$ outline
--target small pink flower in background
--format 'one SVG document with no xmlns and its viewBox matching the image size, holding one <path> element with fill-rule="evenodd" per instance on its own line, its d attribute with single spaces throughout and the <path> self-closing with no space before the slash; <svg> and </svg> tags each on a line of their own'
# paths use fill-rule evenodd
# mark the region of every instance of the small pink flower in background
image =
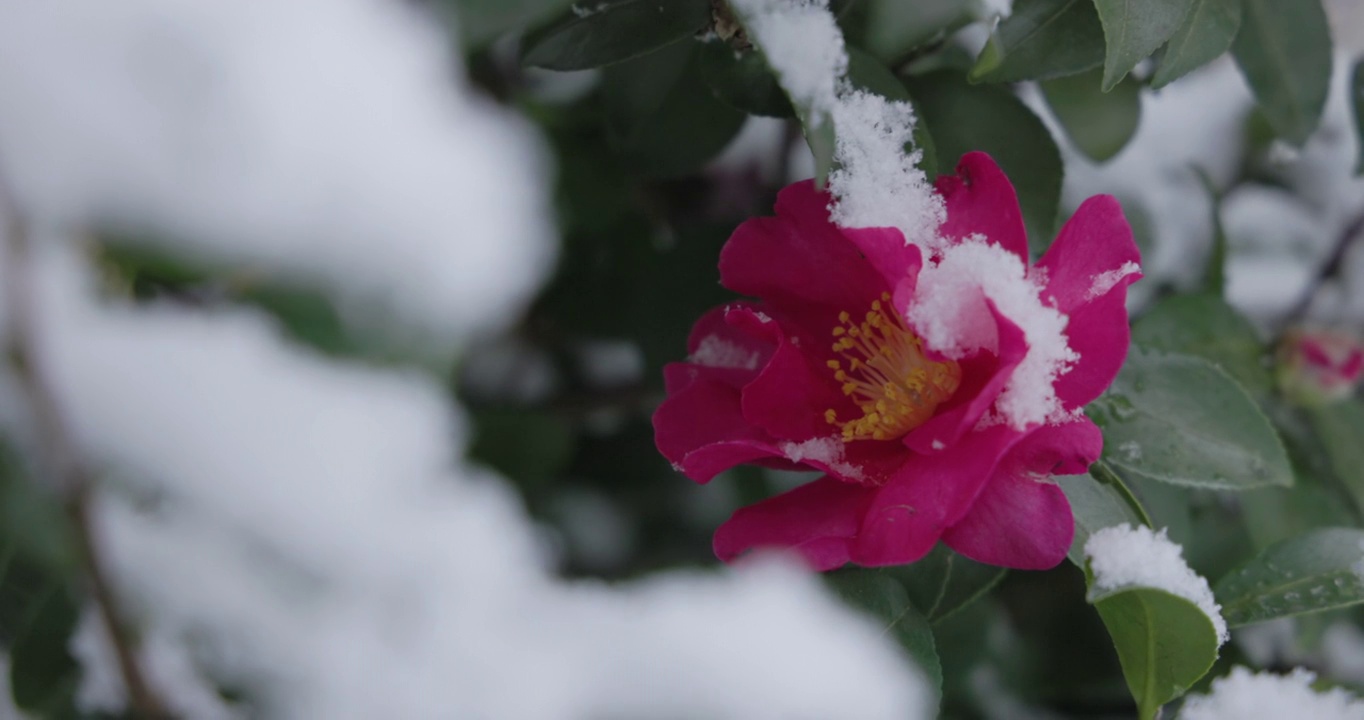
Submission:
<svg viewBox="0 0 1364 720">
<path fill-rule="evenodd" d="M 1364 372 L 1364 344 L 1357 338 L 1337 332 L 1299 329 L 1285 334 L 1279 350 L 1278 380 L 1281 388 L 1286 395 L 1298 402 L 1311 405 L 1338 401 L 1349 397 L 1358 385 Z"/>
<path fill-rule="evenodd" d="M 948 215 L 929 257 L 892 228 L 838 228 L 829 221 L 830 198 L 807 181 L 783 189 L 774 216 L 751 219 L 736 229 L 720 255 L 721 284 L 752 299 L 716 308 L 699 318 L 688 341 L 690 360 L 665 367 L 667 397 L 654 416 L 657 446 L 679 471 L 701 483 L 738 464 L 822 471 L 825 476 L 783 494 L 738 510 L 714 535 L 714 552 L 727 562 L 758 546 L 792 548 L 820 571 L 850 563 L 877 566 L 914 562 L 940 541 L 980 562 L 1019 568 L 1051 568 L 1064 558 L 1075 530 L 1068 502 L 1051 477 L 1084 472 L 1102 451 L 1102 434 L 1079 410 L 1111 384 L 1128 352 L 1126 286 L 1140 277 L 1138 251 L 1117 201 L 1104 195 L 1083 203 L 1042 259 L 1029 268 L 1026 236 L 1014 188 L 988 155 L 964 155 L 956 175 L 939 178 L 937 186 Z"/>
</svg>

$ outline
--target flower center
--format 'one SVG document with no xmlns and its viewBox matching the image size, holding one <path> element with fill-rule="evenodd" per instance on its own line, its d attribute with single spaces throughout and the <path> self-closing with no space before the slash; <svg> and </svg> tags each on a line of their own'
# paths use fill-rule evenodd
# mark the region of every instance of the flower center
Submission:
<svg viewBox="0 0 1364 720">
<path fill-rule="evenodd" d="M 828 360 L 828 367 L 834 371 L 843 393 L 853 399 L 863 414 L 859 419 L 840 421 L 834 408 L 826 410 L 825 420 L 840 428 L 843 442 L 868 439 L 883 440 L 898 438 L 931 418 L 938 405 L 952 396 L 960 384 L 961 370 L 956 361 L 934 362 L 924 357 L 921 339 L 905 326 L 898 313 L 888 308 L 890 294 L 883 293 L 880 300 L 874 301 L 863 322 L 855 324 L 847 311 L 839 314 L 840 325 L 831 331 L 836 340 L 831 348 L 844 360 Z"/>
</svg>

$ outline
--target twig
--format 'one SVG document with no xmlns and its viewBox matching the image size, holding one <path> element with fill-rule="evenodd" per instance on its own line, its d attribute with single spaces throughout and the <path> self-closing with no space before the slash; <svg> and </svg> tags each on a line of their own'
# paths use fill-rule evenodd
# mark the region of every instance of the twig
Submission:
<svg viewBox="0 0 1364 720">
<path fill-rule="evenodd" d="M 28 229 L 5 177 L 0 173 L 0 217 L 4 222 L 0 285 L 4 292 L 8 336 L 5 340 L 8 357 L 15 369 L 33 415 L 43 463 L 63 501 L 64 508 L 73 529 L 90 592 L 108 634 L 132 708 L 138 717 L 159 720 L 173 717 L 148 683 L 136 655 L 133 640 L 121 621 L 116 598 L 103 567 L 91 523 L 91 475 L 82 463 L 41 360 L 33 303 L 35 298 L 31 284 Z"/>
<path fill-rule="evenodd" d="M 1305 318 L 1322 286 L 1327 282 L 1339 276 L 1343 268 L 1344 260 L 1353 242 L 1364 229 L 1364 213 L 1353 219 L 1337 238 L 1330 254 L 1326 260 L 1319 268 L 1315 276 L 1305 289 L 1299 299 L 1286 315 L 1283 322 L 1285 328 L 1299 323 Z"/>
</svg>

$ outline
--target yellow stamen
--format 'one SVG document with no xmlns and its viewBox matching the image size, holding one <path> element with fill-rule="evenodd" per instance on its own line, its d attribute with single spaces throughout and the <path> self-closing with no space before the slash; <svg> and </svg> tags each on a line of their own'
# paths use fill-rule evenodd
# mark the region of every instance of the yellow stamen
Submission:
<svg viewBox="0 0 1364 720">
<path fill-rule="evenodd" d="M 843 394 L 851 398 L 863 414 L 861 418 L 839 422 L 835 409 L 825 411 L 825 421 L 840 428 L 844 442 L 867 439 L 886 440 L 901 437 L 930 418 L 939 404 L 951 397 L 961 382 L 961 369 L 954 361 L 934 362 L 924 357 L 921 341 L 889 306 L 890 293 L 883 293 L 880 299 L 873 302 L 862 323 L 854 325 L 850 312 L 839 313 L 840 326 L 833 329 L 833 351 L 848 361 L 847 372 L 839 360 L 828 361 Z"/>
</svg>

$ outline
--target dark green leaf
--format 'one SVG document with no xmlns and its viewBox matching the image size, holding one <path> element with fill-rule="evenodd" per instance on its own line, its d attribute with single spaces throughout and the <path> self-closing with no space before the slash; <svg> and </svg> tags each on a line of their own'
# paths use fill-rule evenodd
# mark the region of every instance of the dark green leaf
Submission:
<svg viewBox="0 0 1364 720">
<path fill-rule="evenodd" d="M 1229 626 L 1239 626 L 1290 616 L 1344 607 L 1364 603 L 1364 531 L 1344 528 L 1325 528 L 1315 530 L 1269 547 L 1249 562 L 1221 579 L 1215 587 L 1215 595 Z"/>
<path fill-rule="evenodd" d="M 1292 469 L 1278 435 L 1247 393 L 1225 373 L 1201 358 L 1177 354 L 1164 354 L 1134 346 L 1110 391 L 1088 407 L 1092 418 L 1105 430 L 1105 459 L 1117 467 L 1159 481 L 1199 488 L 1237 490 L 1268 485 L 1290 486 L 1293 481 Z"/>
<path fill-rule="evenodd" d="M 1004 578 L 1005 569 L 978 563 L 956 553 L 945 545 L 939 544 L 926 556 L 913 564 L 884 569 L 886 573 L 902 582 L 912 602 L 932 624 L 937 624 L 965 608 L 985 594 Z"/>
<path fill-rule="evenodd" d="M 825 575 L 826 582 L 849 604 L 873 616 L 884 627 L 884 633 L 892 634 L 926 674 L 936 693 L 940 698 L 942 686 L 942 671 L 935 645 L 932 631 L 927 620 L 910 601 L 905 589 L 899 582 L 879 570 L 863 569 L 844 569 Z"/>
<path fill-rule="evenodd" d="M 540 485 L 553 479 L 566 464 L 574 447 L 574 435 L 566 422 L 552 414 L 526 409 L 507 408 L 478 410 L 474 414 L 476 431 L 469 453 L 473 459 L 486 463 L 502 474 L 516 481 L 524 487 Z"/>
<path fill-rule="evenodd" d="M 1088 474 L 1084 475 L 1059 476 L 1055 478 L 1069 502 L 1075 521 L 1075 535 L 1067 557 L 1080 568 L 1085 567 L 1084 545 L 1092 534 L 1102 529 L 1126 523 L 1135 526 L 1148 523 L 1133 509 L 1130 493 L 1126 494 L 1112 483 L 1105 483 Z"/>
<path fill-rule="evenodd" d="M 1096 161 L 1103 162 L 1115 156 L 1135 134 L 1141 115 L 1140 84 L 1129 78 L 1106 93 L 1100 89 L 1101 71 L 1097 70 L 1042 82 L 1041 87 L 1052 110 L 1074 144 L 1086 155 Z"/>
<path fill-rule="evenodd" d="M 1218 296 L 1210 294 L 1172 295 L 1160 301 L 1132 325 L 1132 338 L 1135 343 L 1149 349 L 1193 355 L 1211 362 L 1238 382 L 1253 396 L 1267 395 L 1272 390 L 1272 378 L 1266 363 L 1264 348 L 1255 330 L 1246 319 Z"/>
<path fill-rule="evenodd" d="M 1030 239 L 1034 247 L 1044 247 L 1052 238 L 1058 209 L 1063 171 L 1059 152 L 1049 132 L 1036 115 L 1006 89 L 993 86 L 970 86 L 961 82 L 960 76 L 948 70 L 906 80 L 916 109 L 932 134 L 941 173 L 953 172 L 960 157 L 967 152 L 981 150 L 989 153 L 1009 176 L 1016 190 Z"/>
<path fill-rule="evenodd" d="M 1130 691 L 1138 706 L 1140 719 L 1147 720 L 1155 717 L 1163 704 L 1180 696 L 1204 675 L 1216 660 L 1220 643 L 1212 620 L 1193 602 L 1159 589 L 1147 587 L 1130 587 L 1097 593 L 1091 587 L 1090 602 L 1094 604 L 1110 633 Z"/>
<path fill-rule="evenodd" d="M 1192 0 L 1094 0 L 1104 31 L 1106 50 L 1102 87 L 1107 91 L 1115 86 L 1142 60 L 1170 39 L 1189 12 Z"/>
<path fill-rule="evenodd" d="M 968 78 L 973 82 L 1010 82 L 1032 79 L 1048 79 L 1081 72 L 1103 65 L 1105 47 L 1102 26 L 1093 0 L 1017 0 L 1010 16 L 1001 22 L 982 51 Z"/>
<path fill-rule="evenodd" d="M 1225 272 L 1227 260 L 1227 238 L 1221 219 L 1222 198 L 1210 177 L 1200 168 L 1196 168 L 1196 172 L 1209 196 L 1211 207 L 1211 221 L 1213 233 L 1211 249 L 1203 277 L 1203 290 L 1220 298 L 1225 295 Z"/>
<path fill-rule="evenodd" d="M 1355 122 L 1356 142 L 1358 146 L 1358 158 L 1355 170 L 1355 176 L 1364 174 L 1364 57 L 1354 64 L 1352 71 L 1350 87 L 1351 97 L 1351 107 Z"/>
<path fill-rule="evenodd" d="M 1242 26 L 1232 46 L 1232 51 L 1266 118 L 1279 136 L 1300 147 L 1318 126 L 1329 90 L 1332 58 L 1331 39 L 1327 19 L 1319 0 L 1243 0 L 1245 4 Z"/>
<path fill-rule="evenodd" d="M 551 18 L 571 4 L 573 0 L 444 0 L 445 5 L 453 5 L 457 23 L 466 51 L 477 49 L 504 33 L 525 28 Z"/>
<path fill-rule="evenodd" d="M 876 59 L 859 49 L 848 47 L 849 62 L 846 79 L 856 88 L 863 89 L 892 100 L 911 101 L 911 97 L 904 84 L 888 69 Z M 938 171 L 936 151 L 931 133 L 922 117 L 917 117 L 913 135 L 914 146 L 924 151 L 919 166 L 930 180 L 936 177 Z"/>
<path fill-rule="evenodd" d="M 49 579 L 26 597 L 23 617 L 14 629 L 15 633 L 6 645 L 9 652 L 11 692 L 15 703 L 21 709 L 44 716 L 56 715 L 61 708 L 69 705 L 81 671 L 66 647 L 77 622 L 77 605 L 62 582 Z M 8 573 L 0 581 L 0 592 L 7 593 L 29 591 L 16 591 L 14 579 Z"/>
<path fill-rule="evenodd" d="M 724 42 L 709 42 L 704 46 L 701 56 L 701 66 L 704 77 L 717 98 L 738 110 L 755 115 L 778 117 L 794 117 L 793 107 L 761 54 L 756 51 L 737 52 Z"/>
<path fill-rule="evenodd" d="M 967 24 L 973 19 L 972 4 L 969 0 L 870 0 L 866 4 L 867 21 L 864 37 L 865 49 L 882 62 L 892 63 L 904 58 L 906 54 L 936 39 L 941 38 Z"/>
<path fill-rule="evenodd" d="M 1336 477 L 1354 498 L 1358 508 L 1364 512 L 1364 403 L 1355 398 L 1307 409 L 1309 421 Z"/>
<path fill-rule="evenodd" d="M 1241 0 L 1192 0 L 1192 4 L 1181 25 L 1170 38 L 1152 82 L 1153 88 L 1159 88 L 1218 57 L 1230 47 L 1241 25 L 1242 11 Z"/>
<path fill-rule="evenodd" d="M 1348 501 L 1329 491 L 1316 478 L 1299 475 L 1294 485 L 1289 488 L 1268 487 L 1251 490 L 1238 495 L 1237 500 L 1247 534 L 1256 549 L 1263 549 L 1276 543 L 1320 527 L 1349 525 L 1356 523 Z"/>
<path fill-rule="evenodd" d="M 556 70 L 579 70 L 614 64 L 649 53 L 669 44 L 697 34 L 711 22 L 711 6 L 708 0 L 606 0 L 597 8 L 581 13 L 576 12 L 529 40 L 523 58 L 524 65 Z"/>
<path fill-rule="evenodd" d="M 603 90 L 612 147 L 627 166 L 641 174 L 657 177 L 679 176 L 696 170 L 722 150 L 738 131 L 746 116 L 717 99 L 703 80 L 700 57 L 702 46 L 696 43 L 681 43 L 643 57 L 611 66 L 603 72 Z"/>
</svg>

